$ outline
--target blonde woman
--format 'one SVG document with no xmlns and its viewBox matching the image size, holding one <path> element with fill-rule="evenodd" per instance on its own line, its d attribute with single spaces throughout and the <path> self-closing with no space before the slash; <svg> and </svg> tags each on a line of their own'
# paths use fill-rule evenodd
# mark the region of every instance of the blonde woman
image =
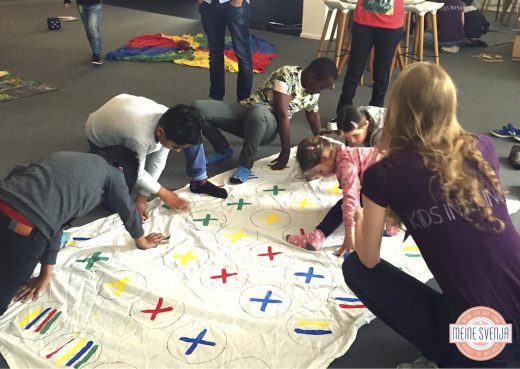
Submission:
<svg viewBox="0 0 520 369">
<path fill-rule="evenodd" d="M 449 76 L 441 67 L 428 63 L 415 63 L 404 70 L 395 83 L 389 98 L 384 128 L 379 144 L 386 157 L 369 167 L 364 175 L 362 193 L 364 209 L 360 235 L 355 241 L 355 251 L 346 258 L 343 268 L 346 283 L 372 312 L 422 351 L 426 358 L 414 364 L 431 364 L 428 359 L 442 366 L 460 367 L 483 365 L 502 367 L 520 364 L 520 238 L 509 217 L 504 196 L 498 178 L 498 159 L 490 139 L 484 136 L 471 134 L 463 130 L 456 118 L 457 99 L 455 87 Z M 499 356 L 487 362 L 475 362 L 460 354 L 455 345 L 449 343 L 449 327 L 466 308 L 485 305 L 496 310 L 513 326 L 513 344 L 508 344 Z M 418 244 L 423 257 L 442 290 L 441 294 L 379 258 L 386 207 L 391 208 L 401 219 Z"/>
</svg>

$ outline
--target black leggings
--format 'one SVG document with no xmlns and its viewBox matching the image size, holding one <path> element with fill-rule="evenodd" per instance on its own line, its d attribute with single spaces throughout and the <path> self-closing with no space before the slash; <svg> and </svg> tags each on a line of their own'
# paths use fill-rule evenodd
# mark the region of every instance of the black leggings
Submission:
<svg viewBox="0 0 520 369">
<path fill-rule="evenodd" d="M 518 367 L 520 363 L 520 319 L 506 319 L 513 324 L 513 343 L 507 345 L 503 352 L 492 360 L 481 362 L 468 359 L 459 352 L 455 345 L 449 343 L 449 324 L 455 322 L 458 317 L 467 307 L 456 303 L 443 294 L 435 290 L 383 260 L 373 268 L 366 268 L 361 262 L 356 252 L 352 252 L 346 259 L 343 265 L 343 272 L 345 280 L 348 286 L 370 311 L 407 340 L 419 348 L 427 358 L 436 362 L 441 366 L 456 367 Z"/>
</svg>

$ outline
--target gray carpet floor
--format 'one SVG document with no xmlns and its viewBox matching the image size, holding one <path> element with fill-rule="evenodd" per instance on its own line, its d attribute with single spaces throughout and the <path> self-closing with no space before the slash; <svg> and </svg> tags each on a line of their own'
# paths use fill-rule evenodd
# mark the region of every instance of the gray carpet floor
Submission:
<svg viewBox="0 0 520 369">
<path fill-rule="evenodd" d="M 47 31 L 46 20 L 48 16 L 77 15 L 75 9 L 66 13 L 60 0 L 0 0 L 0 70 L 9 70 L 13 74 L 59 87 L 57 91 L 6 102 L 0 104 L 0 178 L 4 177 L 15 164 L 38 161 L 51 152 L 64 150 L 81 151 L 88 149 L 84 133 L 84 124 L 89 114 L 115 95 L 125 93 L 145 96 L 166 105 L 190 102 L 207 96 L 209 75 L 207 70 L 166 63 L 106 61 L 102 67 L 90 65 L 90 53 L 81 22 L 63 22 L 61 31 Z M 483 38 L 490 44 L 501 44 L 487 49 L 467 48 L 456 54 L 441 54 L 441 63 L 454 79 L 459 91 L 459 119 L 466 130 L 483 133 L 511 122 L 520 127 L 520 62 L 511 61 L 511 42 L 515 36 L 512 30 L 498 27 Z M 201 32 L 202 28 L 198 20 L 104 4 L 102 22 L 103 49 L 107 52 L 123 46 L 129 38 L 142 34 L 163 33 L 171 35 Z M 360 329 L 358 337 L 346 355 L 334 361 L 331 367 L 393 367 L 400 362 L 411 361 L 420 354 L 415 348 L 377 320 Z M 279 55 L 268 68 L 267 73 L 282 65 L 290 64 L 306 66 L 315 56 L 318 41 L 280 34 L 254 30 L 254 34 L 278 46 Z M 506 157 L 514 142 L 508 139 L 494 139 L 501 162 L 501 178 L 513 198 L 520 198 L 519 173 L 510 166 Z M 187 181 L 183 156 L 172 153 L 160 181 L 169 188 L 183 187 Z M 334 90 L 325 91 L 320 100 L 320 110 L 324 121 L 333 114 L 339 96 L 343 75 Z M 293 117 L 291 142 L 295 144 L 310 134 L 302 112 Z M 372 90 L 368 87 L 359 87 L 355 100 L 356 104 L 367 104 Z M 226 77 L 228 89 L 226 100 L 234 101 L 236 75 L 228 73 Z M 235 167 L 237 163 L 235 158 L 208 170 L 210 176 Z M 486 63 L 472 56 L 483 53 L 502 56 L 505 61 L 498 63 Z M 279 143 L 261 147 L 259 158 L 278 152 Z M 93 213 L 75 223 L 82 224 L 107 214 L 97 208 Z M 231 144 L 236 151 L 240 149 L 241 141 L 228 135 Z M 255 75 L 254 86 L 259 86 L 268 75 Z M 518 230 L 520 222 L 518 214 L 513 217 Z M 0 368 L 7 364 L 0 361 Z"/>
</svg>

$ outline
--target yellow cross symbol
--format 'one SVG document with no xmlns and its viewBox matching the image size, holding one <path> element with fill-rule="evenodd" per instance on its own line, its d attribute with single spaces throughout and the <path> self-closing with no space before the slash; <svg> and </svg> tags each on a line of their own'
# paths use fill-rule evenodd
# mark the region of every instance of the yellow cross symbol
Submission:
<svg viewBox="0 0 520 369">
<path fill-rule="evenodd" d="M 330 193 L 336 195 L 338 195 L 342 193 L 342 191 L 339 187 L 339 184 L 335 183 L 333 186 L 329 187 L 325 190 L 325 192 Z"/>
<path fill-rule="evenodd" d="M 235 243 L 239 240 L 243 238 L 247 238 L 247 235 L 242 231 L 244 230 L 240 229 L 237 232 L 233 233 L 228 233 L 224 235 L 229 238 L 231 242 L 231 243 Z"/>
<path fill-rule="evenodd" d="M 318 205 L 314 203 L 309 201 L 306 197 L 299 201 L 293 201 L 293 204 L 298 204 L 300 209 L 304 209 L 308 206 L 313 206 Z"/>
<path fill-rule="evenodd" d="M 261 220 L 265 220 L 269 225 L 271 225 L 275 222 L 281 219 L 280 218 L 280 217 L 274 213 L 270 213 L 267 217 L 260 218 Z"/>
<path fill-rule="evenodd" d="M 123 278 L 118 280 L 111 283 L 106 283 L 103 285 L 114 290 L 113 292 L 116 297 L 119 297 L 124 290 L 127 284 L 128 284 L 128 279 L 130 279 L 126 276 Z"/>
<path fill-rule="evenodd" d="M 182 255 L 176 254 L 172 254 L 172 257 L 175 259 L 180 259 L 180 265 L 182 266 L 186 265 L 187 262 L 191 260 L 195 260 L 199 258 L 198 257 L 192 254 L 194 253 L 191 250 Z"/>
</svg>

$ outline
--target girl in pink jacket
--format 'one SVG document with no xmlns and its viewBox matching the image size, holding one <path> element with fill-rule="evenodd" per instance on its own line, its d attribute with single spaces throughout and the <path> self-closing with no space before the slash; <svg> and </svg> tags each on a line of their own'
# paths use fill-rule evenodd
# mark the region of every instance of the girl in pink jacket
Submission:
<svg viewBox="0 0 520 369">
<path fill-rule="evenodd" d="M 336 175 L 343 192 L 342 204 L 340 209 L 342 214 L 328 214 L 320 225 L 323 230 L 317 228 L 310 233 L 303 235 L 291 235 L 287 237 L 287 241 L 296 246 L 318 252 L 325 237 L 325 233 L 330 234 L 337 226 L 337 218 L 342 217 L 345 230 L 345 236 L 342 248 L 336 253 L 340 255 L 354 248 L 355 226 L 357 215 L 360 210 L 360 196 L 362 176 L 366 168 L 381 158 L 376 148 L 362 147 L 348 147 L 321 136 L 313 136 L 303 140 L 298 144 L 296 158 L 306 179 L 310 180 L 315 178 Z M 334 228 L 331 232 L 325 229 L 330 226 Z"/>
</svg>

